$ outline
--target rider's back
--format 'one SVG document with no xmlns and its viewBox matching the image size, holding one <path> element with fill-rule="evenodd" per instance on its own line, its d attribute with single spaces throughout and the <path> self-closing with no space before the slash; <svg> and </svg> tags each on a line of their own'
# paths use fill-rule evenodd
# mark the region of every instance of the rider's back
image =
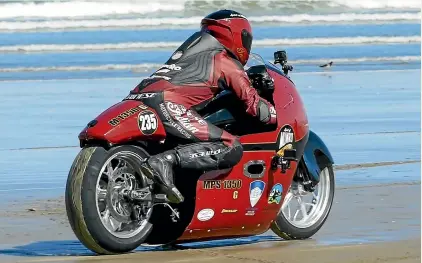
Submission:
<svg viewBox="0 0 422 263">
<path fill-rule="evenodd" d="M 135 88 L 134 92 L 139 93 L 164 91 L 164 100 L 167 100 L 182 104 L 188 107 L 200 108 L 201 104 L 206 102 L 211 99 L 218 93 L 227 87 L 227 82 L 225 76 L 244 75 L 243 67 L 236 59 L 232 58 L 224 47 L 212 36 L 205 32 L 197 32 L 185 41 L 173 54 L 165 64 L 149 77 L 145 79 Z"/>
</svg>

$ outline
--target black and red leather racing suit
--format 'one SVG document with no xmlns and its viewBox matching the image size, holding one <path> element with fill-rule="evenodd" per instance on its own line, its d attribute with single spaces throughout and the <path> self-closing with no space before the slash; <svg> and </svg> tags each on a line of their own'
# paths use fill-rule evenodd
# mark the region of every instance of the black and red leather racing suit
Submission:
<svg viewBox="0 0 422 263">
<path fill-rule="evenodd" d="M 243 155 L 243 149 L 236 137 L 208 122 L 196 112 L 223 90 L 231 90 L 245 104 L 246 112 L 258 118 L 265 123 L 272 124 L 276 123 L 276 114 L 273 106 L 267 101 L 261 98 L 251 85 L 250 81 L 241 64 L 229 54 L 225 48 L 213 37 L 205 32 L 196 32 L 177 49 L 166 63 L 152 75 L 141 82 L 130 94 L 144 93 L 142 97 L 143 103 L 155 109 L 163 123 L 168 137 L 172 137 L 183 143 L 175 149 L 178 156 L 180 168 L 199 169 L 206 171 L 229 168 L 238 163 Z"/>
</svg>

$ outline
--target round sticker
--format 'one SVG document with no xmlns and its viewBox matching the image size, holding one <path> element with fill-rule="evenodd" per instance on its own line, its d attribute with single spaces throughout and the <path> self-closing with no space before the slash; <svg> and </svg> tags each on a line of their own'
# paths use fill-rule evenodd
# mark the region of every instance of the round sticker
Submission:
<svg viewBox="0 0 422 263">
<path fill-rule="evenodd" d="M 207 221 L 211 219 L 214 215 L 214 210 L 210 209 L 204 209 L 200 211 L 197 215 L 198 220 L 203 221 Z"/>
<path fill-rule="evenodd" d="M 138 126 L 141 132 L 146 135 L 152 135 L 156 131 L 158 127 L 158 123 L 156 115 L 152 111 L 146 110 L 147 111 L 142 111 L 138 116 Z"/>
</svg>

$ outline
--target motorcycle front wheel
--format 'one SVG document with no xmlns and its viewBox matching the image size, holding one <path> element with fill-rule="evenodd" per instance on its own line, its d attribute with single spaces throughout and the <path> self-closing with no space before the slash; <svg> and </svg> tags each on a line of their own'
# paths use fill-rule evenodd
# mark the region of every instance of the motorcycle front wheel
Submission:
<svg viewBox="0 0 422 263">
<path fill-rule="evenodd" d="M 67 214 L 69 222 L 77 238 L 90 250 L 99 254 L 115 254 L 128 252 L 138 247 L 148 236 L 152 229 L 149 219 L 152 213 L 152 202 L 138 203 L 133 203 L 123 194 L 128 191 L 140 189 L 147 187 L 147 178 L 137 169 L 137 165 L 145 159 L 148 155 L 142 148 L 125 145 L 107 150 L 101 147 L 87 147 L 82 149 L 75 159 L 71 167 L 66 185 L 65 200 Z"/>
<path fill-rule="evenodd" d="M 334 172 L 331 164 L 328 164 L 322 168 L 319 175 L 320 181 L 315 187 L 315 191 L 311 192 L 306 191 L 301 183 L 293 181 L 284 199 L 283 203 L 277 216 L 271 225 L 272 231 L 284 239 L 290 240 L 295 239 L 307 239 L 314 235 L 324 224 L 331 210 L 335 189 Z M 298 170 L 299 174 L 302 171 Z"/>
</svg>

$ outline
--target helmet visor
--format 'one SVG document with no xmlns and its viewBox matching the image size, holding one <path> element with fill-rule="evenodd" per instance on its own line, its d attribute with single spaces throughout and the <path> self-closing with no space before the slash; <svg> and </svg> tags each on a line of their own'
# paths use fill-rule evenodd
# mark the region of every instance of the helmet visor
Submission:
<svg viewBox="0 0 422 263">
<path fill-rule="evenodd" d="M 253 37 L 251 33 L 249 33 L 246 29 L 242 30 L 242 36 L 241 34 L 242 40 L 242 45 L 247 51 L 249 55 L 251 49 Z"/>
</svg>

